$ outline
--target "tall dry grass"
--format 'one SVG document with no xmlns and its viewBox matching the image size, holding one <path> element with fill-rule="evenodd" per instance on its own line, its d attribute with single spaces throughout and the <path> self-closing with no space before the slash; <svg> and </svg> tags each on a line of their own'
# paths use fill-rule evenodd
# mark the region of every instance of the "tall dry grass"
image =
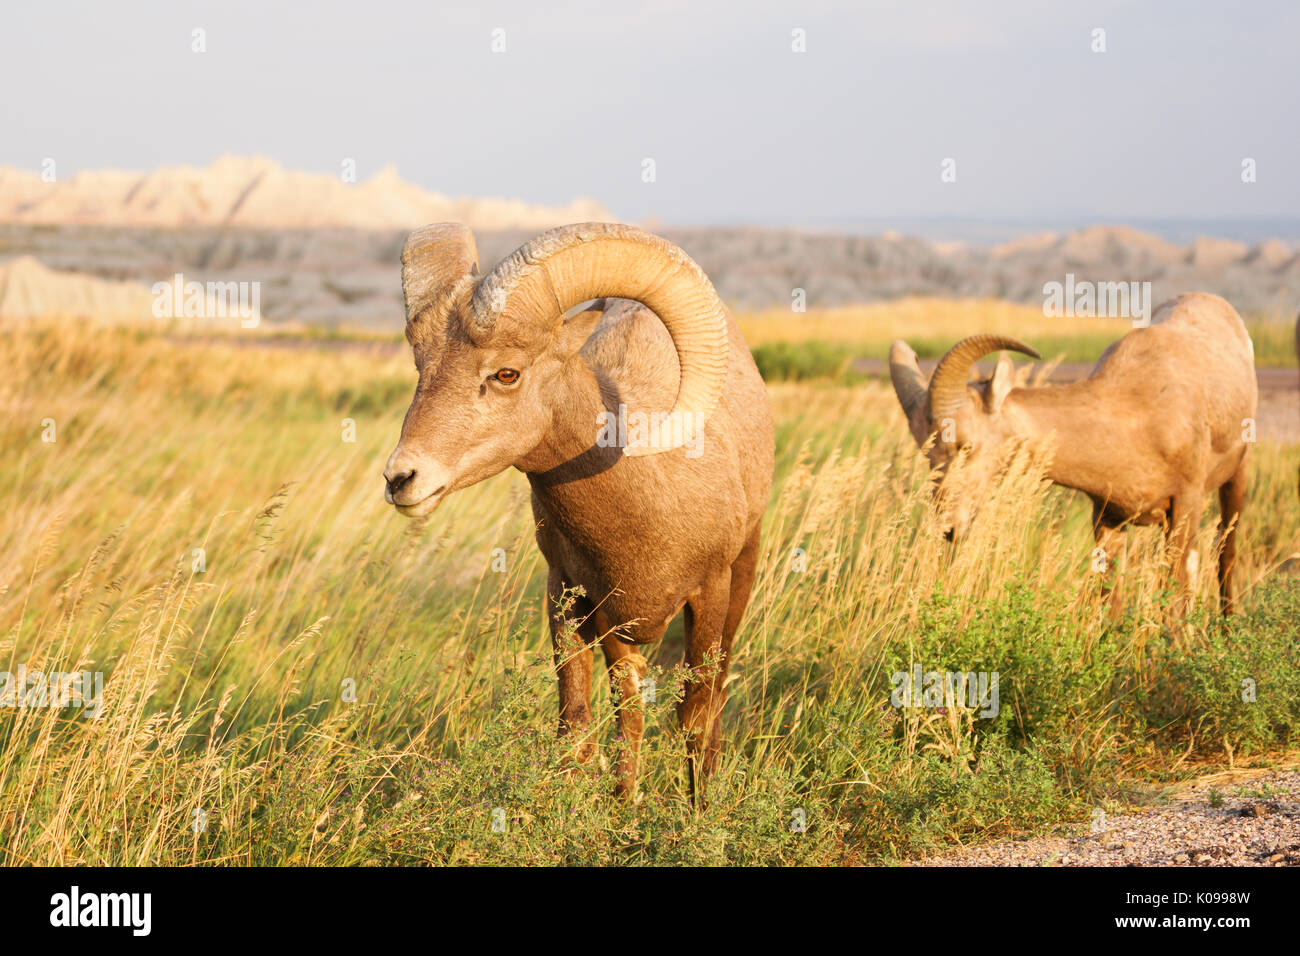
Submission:
<svg viewBox="0 0 1300 956">
<path fill-rule="evenodd" d="M 642 803 L 628 808 L 608 799 L 608 774 L 570 774 L 551 744 L 555 708 L 543 607 L 544 566 L 533 543 L 526 480 L 511 471 L 453 497 L 425 521 L 407 523 L 382 502 L 380 468 L 399 428 L 413 378 L 408 359 L 366 353 L 186 346 L 123 331 L 88 332 L 46 327 L 0 338 L 0 671 L 104 671 L 104 715 L 96 720 L 67 707 L 0 709 L 0 859 L 7 863 L 808 862 L 874 859 L 1077 814 L 1116 765 L 1167 767 L 1136 726 L 1120 727 L 1125 695 L 1160 695 L 1159 649 L 1172 639 L 1162 626 L 1162 555 L 1156 534 L 1138 536 L 1127 568 L 1128 622 L 1117 632 L 1102 610 L 1084 504 L 1043 482 L 1033 448 L 1012 456 L 963 547 L 953 550 L 935 532 L 923 460 L 910 442 L 888 386 L 772 385 L 780 456 L 758 579 L 734 660 L 725 728 L 729 749 L 709 807 L 689 805 L 671 713 L 682 636 L 676 624 L 651 659 L 660 696 L 650 704 Z M 1300 551 L 1293 448 L 1260 443 L 1240 566 L 1247 601 Z M 914 658 L 962 667 L 986 664 L 1017 676 L 994 735 L 961 710 L 901 716 L 888 706 L 889 669 Z M 608 760 L 611 706 L 595 695 Z M 1213 625 L 1201 623 L 1187 646 L 1211 647 Z M 1201 593 L 1212 594 L 1212 561 L 1201 562 Z M 1058 695 L 1070 718 L 1055 714 L 1052 681 L 1070 684 Z"/>
</svg>

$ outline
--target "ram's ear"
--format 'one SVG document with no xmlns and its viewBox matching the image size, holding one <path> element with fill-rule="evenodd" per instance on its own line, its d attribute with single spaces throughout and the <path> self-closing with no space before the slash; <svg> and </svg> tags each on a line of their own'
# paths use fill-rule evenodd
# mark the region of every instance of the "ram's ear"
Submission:
<svg viewBox="0 0 1300 956">
<path fill-rule="evenodd" d="M 894 340 L 889 351 L 889 364 L 891 380 L 911 432 L 918 446 L 924 446 L 930 432 L 930 423 L 928 417 L 928 389 L 926 380 L 919 368 L 914 350 L 903 340 Z"/>
<path fill-rule="evenodd" d="M 405 301 L 407 339 L 415 347 L 440 352 L 445 344 L 445 322 L 448 297 L 461 281 L 478 273 L 478 260 L 476 246 L 472 232 L 459 223 L 436 223 L 418 229 L 408 235 L 401 255 L 403 296 Z"/>
<path fill-rule="evenodd" d="M 1014 365 L 1006 354 L 1002 354 L 999 358 L 993 376 L 988 384 L 985 396 L 985 410 L 990 414 L 995 415 L 999 413 L 1005 399 L 1009 393 L 1016 385 L 1016 378 Z"/>
<path fill-rule="evenodd" d="M 601 319 L 607 306 L 606 299 L 596 299 L 568 312 L 557 328 L 554 349 L 562 357 L 567 358 L 577 354 L 583 347 Z"/>
</svg>

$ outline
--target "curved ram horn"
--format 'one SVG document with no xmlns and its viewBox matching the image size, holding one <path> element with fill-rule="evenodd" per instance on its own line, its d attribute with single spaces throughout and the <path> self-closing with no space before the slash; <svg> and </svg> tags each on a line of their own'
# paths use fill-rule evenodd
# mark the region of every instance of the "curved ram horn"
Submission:
<svg viewBox="0 0 1300 956">
<path fill-rule="evenodd" d="M 1033 348 L 1009 337 L 993 334 L 981 334 L 964 339 L 948 351 L 940 361 L 931 378 L 929 389 L 929 416 L 932 425 L 956 414 L 967 402 L 967 384 L 972 366 L 979 358 L 991 352 L 1003 350 L 1015 351 L 1041 360 L 1041 355 Z"/>
<path fill-rule="evenodd" d="M 475 241 L 471 229 L 458 223 L 437 223 L 422 227 L 408 235 L 401 254 L 403 291 L 406 314 L 406 335 L 412 346 L 431 347 L 440 352 L 446 329 L 443 315 L 459 284 L 478 272 L 478 259 Z"/>
<path fill-rule="evenodd" d="M 720 400 L 727 367 L 728 334 L 725 310 L 710 280 L 693 260 L 674 244 L 634 227 L 619 224 L 585 223 L 552 229 L 520 247 L 485 276 L 474 293 L 472 335 L 486 335 L 503 322 L 512 327 L 551 330 L 571 306 L 589 299 L 616 297 L 639 301 L 659 316 L 673 339 L 681 369 L 680 384 L 674 407 L 646 444 L 624 448 L 629 457 L 666 451 L 693 441 Z"/>
</svg>

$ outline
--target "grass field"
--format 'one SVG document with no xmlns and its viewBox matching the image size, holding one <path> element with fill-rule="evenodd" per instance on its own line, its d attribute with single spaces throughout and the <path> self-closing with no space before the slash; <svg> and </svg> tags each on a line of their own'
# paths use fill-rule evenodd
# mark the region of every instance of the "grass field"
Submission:
<svg viewBox="0 0 1300 956">
<path fill-rule="evenodd" d="M 414 386 L 410 360 L 349 351 L 193 347 L 138 333 L 38 328 L 0 338 L 0 670 L 104 672 L 102 717 L 41 706 L 0 708 L 0 861 L 8 864 L 873 863 L 1034 827 L 1086 824 L 1093 806 L 1112 806 L 1148 780 L 1171 779 L 1208 763 L 1267 761 L 1300 734 L 1297 448 L 1261 442 L 1242 529 L 1243 613 L 1225 627 L 1204 609 L 1178 634 L 1163 627 L 1162 555 L 1156 530 L 1130 536 L 1125 617 L 1113 625 L 1101 610 L 1084 501 L 1040 482 L 1033 449 L 1017 454 L 966 543 L 955 551 L 938 537 L 924 505 L 927 475 L 887 384 L 769 382 L 777 419 L 777 470 L 756 591 L 739 640 L 724 727 L 727 749 L 707 807 L 691 807 L 672 707 L 681 678 L 679 621 L 654 657 L 640 803 L 613 801 L 609 773 L 567 768 L 553 738 L 556 702 L 542 601 L 545 569 L 533 541 L 526 480 L 514 470 L 454 496 L 429 518 L 408 523 L 382 502 L 380 473 Z M 998 671 L 1002 706 L 990 720 L 963 706 L 903 710 L 890 705 L 891 675 L 919 663 L 927 670 Z M 971 325 L 930 308 L 901 322 L 913 344 L 952 344 Z M 754 346 L 789 340 L 773 318 L 745 318 Z M 595 694 L 608 760 L 610 705 Z M 1201 595 L 1212 595 L 1213 561 L 1201 560 Z M 810 334 L 830 342 L 846 325 L 830 321 Z M 1214 508 L 1201 533 L 1209 554 Z"/>
<path fill-rule="evenodd" d="M 741 328 L 765 376 L 793 380 L 834 379 L 853 383 L 863 377 L 852 373 L 850 362 L 861 357 L 886 359 L 892 340 L 905 339 L 922 358 L 939 358 L 960 339 L 978 332 L 996 332 L 1014 337 L 1038 349 L 1045 359 L 1061 358 L 1068 363 L 1093 364 L 1108 345 L 1132 329 L 1131 319 L 1045 316 L 1041 307 L 996 300 L 954 300 L 919 297 L 895 301 L 820 310 L 794 316 L 789 309 L 774 309 L 741 316 Z M 1249 315 L 1244 317 L 1253 339 L 1258 367 L 1295 367 L 1294 322 Z"/>
</svg>

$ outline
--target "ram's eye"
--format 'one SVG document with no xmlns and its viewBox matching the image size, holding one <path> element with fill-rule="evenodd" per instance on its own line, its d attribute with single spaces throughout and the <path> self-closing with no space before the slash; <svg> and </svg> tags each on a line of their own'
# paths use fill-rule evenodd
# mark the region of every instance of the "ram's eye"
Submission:
<svg viewBox="0 0 1300 956">
<path fill-rule="evenodd" d="M 491 377 L 504 385 L 513 385 L 519 380 L 520 374 L 517 370 L 505 368 L 502 368 Z"/>
</svg>

